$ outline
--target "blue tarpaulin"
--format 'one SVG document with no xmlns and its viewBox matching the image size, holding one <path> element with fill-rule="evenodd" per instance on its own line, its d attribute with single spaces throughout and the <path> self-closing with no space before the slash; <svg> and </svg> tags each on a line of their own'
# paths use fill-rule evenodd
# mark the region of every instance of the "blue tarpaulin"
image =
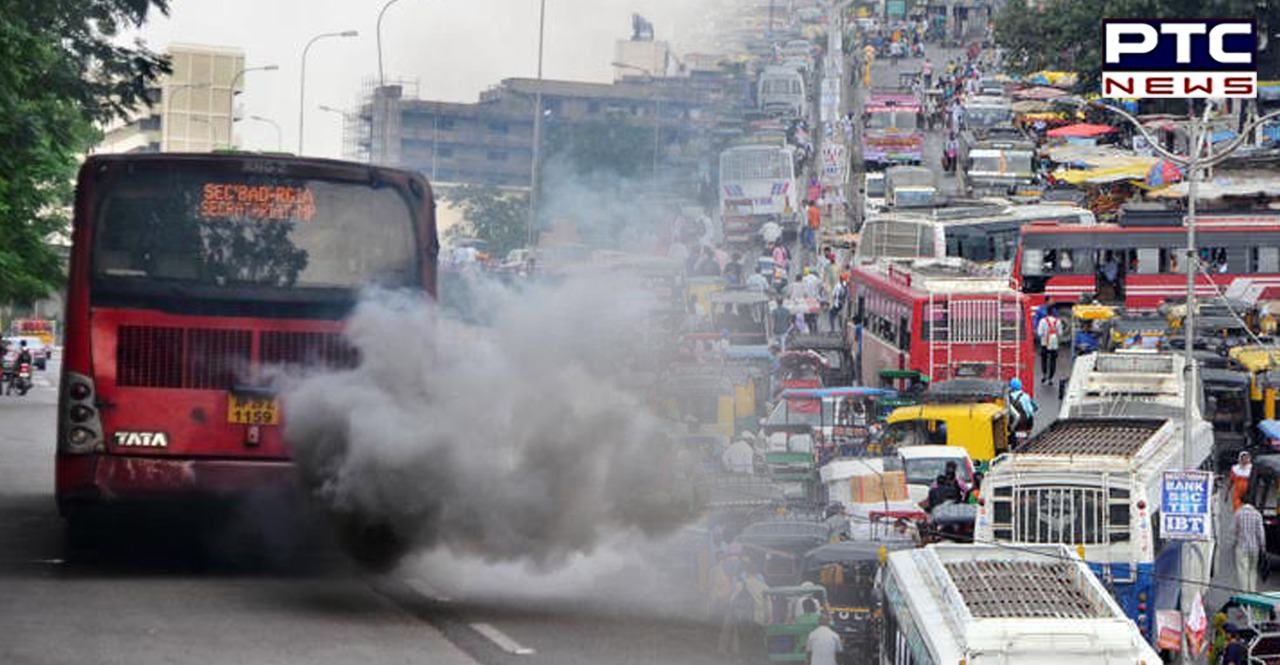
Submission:
<svg viewBox="0 0 1280 665">
<path fill-rule="evenodd" d="M 1229 130 L 1220 130 L 1212 133 L 1210 137 L 1210 143 L 1216 143 L 1232 139 L 1237 136 L 1236 132 Z"/>
</svg>

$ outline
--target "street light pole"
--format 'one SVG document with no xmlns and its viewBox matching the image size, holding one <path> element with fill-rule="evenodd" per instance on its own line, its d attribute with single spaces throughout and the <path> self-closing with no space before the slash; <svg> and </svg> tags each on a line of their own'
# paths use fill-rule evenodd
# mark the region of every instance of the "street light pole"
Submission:
<svg viewBox="0 0 1280 665">
<path fill-rule="evenodd" d="M 241 68 L 232 78 L 228 94 L 227 148 L 233 148 L 234 144 L 232 136 L 234 121 L 234 101 L 237 83 L 246 72 L 255 71 L 274 71 L 279 69 L 278 65 L 271 64 L 257 67 Z"/>
<path fill-rule="evenodd" d="M 306 68 L 306 61 L 309 50 L 313 44 L 322 39 L 334 37 L 354 37 L 359 35 L 354 29 L 340 32 L 324 33 L 311 38 L 303 49 L 301 57 L 299 116 L 298 156 L 302 156 L 304 151 L 305 94 Z"/>
<path fill-rule="evenodd" d="M 530 192 L 527 231 L 527 246 L 532 248 L 535 241 L 535 229 L 538 207 L 538 190 L 540 186 L 540 153 L 543 116 L 542 101 L 543 58 L 544 48 L 546 0 L 540 0 L 537 69 L 537 81 L 535 93 L 535 99 Z"/>
<path fill-rule="evenodd" d="M 282 152 L 282 131 L 280 125 L 272 119 L 257 115 L 250 115 L 248 119 L 266 123 L 273 127 L 276 133 L 276 152 Z"/>
<path fill-rule="evenodd" d="M 378 15 L 376 26 L 376 39 L 378 58 L 379 87 L 385 86 L 385 79 L 383 65 L 382 45 L 381 36 L 381 29 L 383 17 L 388 9 L 399 0 L 388 0 L 381 9 Z"/>
</svg>

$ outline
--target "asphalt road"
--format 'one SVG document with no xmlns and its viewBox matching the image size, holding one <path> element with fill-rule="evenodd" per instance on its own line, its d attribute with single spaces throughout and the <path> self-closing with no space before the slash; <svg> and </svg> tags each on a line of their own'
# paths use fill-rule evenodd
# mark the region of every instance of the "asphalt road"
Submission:
<svg viewBox="0 0 1280 665">
<path fill-rule="evenodd" d="M 154 527 L 131 520 L 88 550 L 69 550 L 53 500 L 53 445 L 56 405 L 56 364 L 37 376 L 37 385 L 26 397 L 0 396 L 0 598 L 0 663 L 14 664 L 306 663 L 310 665 L 418 663 L 449 665 L 648 663 L 714 663 L 738 661 L 716 655 L 717 627 L 701 621 L 681 597 L 680 587 L 641 563 L 588 557 L 553 575 L 537 575 L 519 566 L 490 567 L 480 563 L 444 564 L 432 557 L 417 557 L 393 575 L 368 576 L 320 538 L 306 552 L 265 557 L 245 548 L 219 545 L 230 529 L 199 516 Z"/>
</svg>

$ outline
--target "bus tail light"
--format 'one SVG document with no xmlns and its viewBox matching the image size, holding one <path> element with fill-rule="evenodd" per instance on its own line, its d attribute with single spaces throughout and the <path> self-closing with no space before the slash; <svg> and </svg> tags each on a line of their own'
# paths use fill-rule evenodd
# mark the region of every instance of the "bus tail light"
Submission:
<svg viewBox="0 0 1280 665">
<path fill-rule="evenodd" d="M 101 419 L 95 403 L 95 391 L 93 381 L 87 376 L 69 371 L 64 378 L 64 396 L 60 418 L 60 449 L 67 453 L 84 454 L 91 453 L 102 446 L 103 442 Z"/>
</svg>

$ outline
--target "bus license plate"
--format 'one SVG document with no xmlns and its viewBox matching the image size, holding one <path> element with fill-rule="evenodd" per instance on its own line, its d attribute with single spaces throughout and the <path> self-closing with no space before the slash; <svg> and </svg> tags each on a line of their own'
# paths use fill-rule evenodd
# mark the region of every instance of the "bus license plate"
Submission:
<svg viewBox="0 0 1280 665">
<path fill-rule="evenodd" d="M 253 425 L 279 425 L 278 405 L 273 398 L 260 396 L 238 395 L 233 393 L 229 395 L 228 412 L 228 422 L 232 424 Z"/>
</svg>

